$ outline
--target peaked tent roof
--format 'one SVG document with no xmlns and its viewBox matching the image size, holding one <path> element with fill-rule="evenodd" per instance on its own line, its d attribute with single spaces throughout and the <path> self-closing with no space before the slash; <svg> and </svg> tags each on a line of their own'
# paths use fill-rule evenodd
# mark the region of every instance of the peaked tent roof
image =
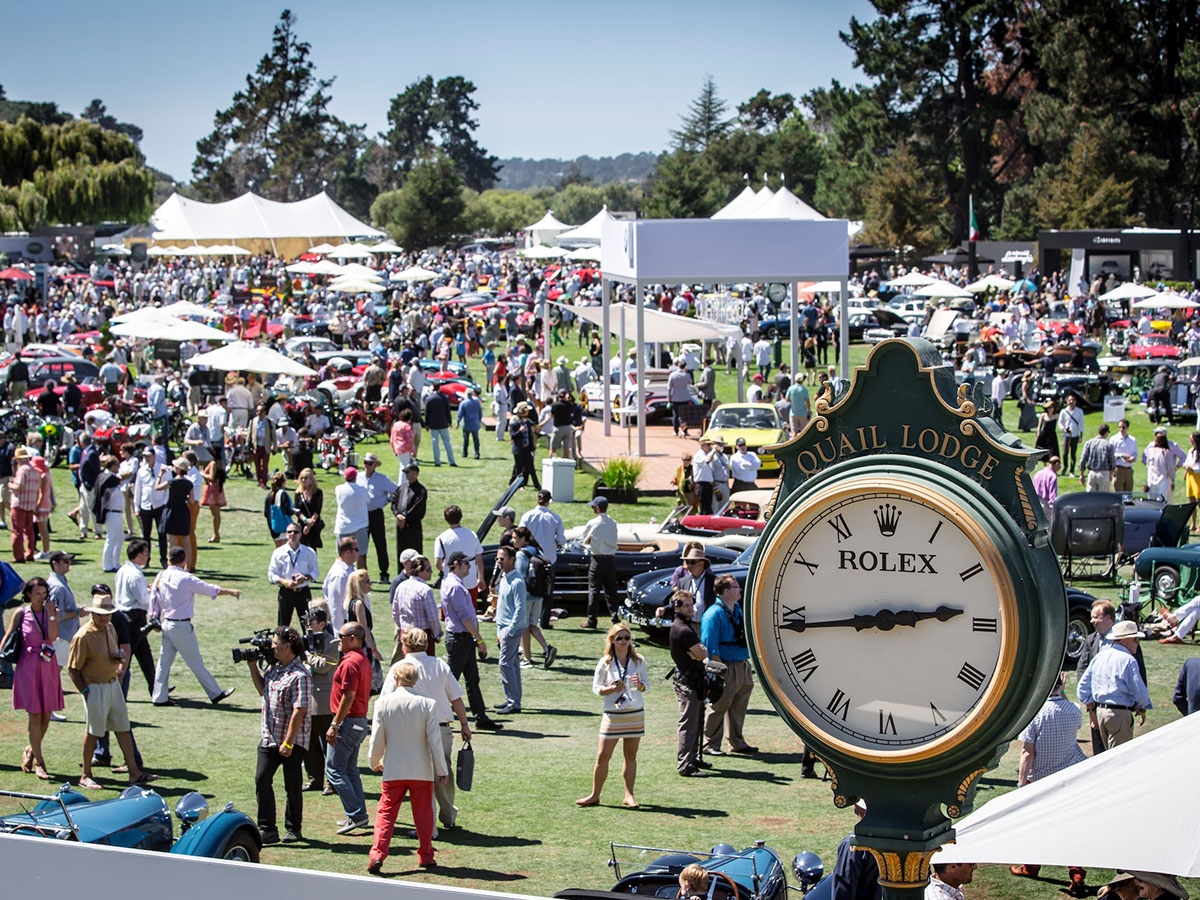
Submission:
<svg viewBox="0 0 1200 900">
<path fill-rule="evenodd" d="M 755 195 L 753 200 L 747 196 L 744 205 L 738 207 L 736 211 L 736 215 L 725 217 L 730 218 L 746 219 L 754 217 L 757 210 L 770 201 L 774 196 L 775 192 L 771 190 L 768 186 L 764 185 Z"/>
<path fill-rule="evenodd" d="M 270 200 L 248 192 L 235 199 L 219 203 L 208 203 L 187 199 L 175 192 L 155 211 L 150 220 L 148 237 L 156 241 L 180 241 L 299 238 L 339 236 L 345 239 L 356 237 L 385 237 L 384 233 L 353 217 L 323 192 L 304 200 L 289 203 Z"/>
<path fill-rule="evenodd" d="M 550 210 L 538 222 L 523 228 L 524 231 L 547 231 L 556 230 L 561 232 L 573 228 L 570 225 L 563 223 L 555 218 Z"/>
<path fill-rule="evenodd" d="M 826 218 L 791 192 L 786 187 L 782 187 L 771 198 L 748 213 L 736 217 L 743 218 L 776 219 L 821 220 Z"/>
<path fill-rule="evenodd" d="M 740 193 L 724 207 L 710 217 L 715 219 L 728 218 L 738 218 L 741 207 L 746 205 L 758 196 L 753 189 L 747 184 Z"/>
<path fill-rule="evenodd" d="M 557 238 L 560 244 L 564 243 L 573 243 L 577 244 L 584 243 L 599 244 L 601 239 L 602 222 L 615 218 L 608 212 L 606 204 L 591 219 L 579 226 L 560 233 Z"/>
</svg>

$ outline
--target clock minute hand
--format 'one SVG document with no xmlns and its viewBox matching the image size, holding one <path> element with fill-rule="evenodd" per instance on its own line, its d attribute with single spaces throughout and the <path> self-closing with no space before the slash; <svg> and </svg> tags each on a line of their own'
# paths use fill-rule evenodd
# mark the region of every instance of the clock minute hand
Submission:
<svg viewBox="0 0 1200 900">
<path fill-rule="evenodd" d="M 873 614 L 856 615 L 851 618 L 810 622 L 800 618 L 782 623 L 781 628 L 801 633 L 812 628 L 852 627 L 857 631 L 875 628 L 885 632 L 899 625 L 914 627 L 920 621 L 927 619 L 936 619 L 944 622 L 964 613 L 964 610 L 949 607 L 943 605 L 932 611 L 901 610 L 896 612 L 886 609 Z"/>
</svg>

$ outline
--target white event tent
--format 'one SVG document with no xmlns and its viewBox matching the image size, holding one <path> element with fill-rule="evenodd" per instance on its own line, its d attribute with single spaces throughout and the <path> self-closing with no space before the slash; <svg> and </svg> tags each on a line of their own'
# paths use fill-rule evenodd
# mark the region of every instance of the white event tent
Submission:
<svg viewBox="0 0 1200 900">
<path fill-rule="evenodd" d="M 557 237 L 557 242 L 559 246 L 571 249 L 583 246 L 598 246 L 601 241 L 602 223 L 615 218 L 608 212 L 606 204 L 595 215 L 582 225 L 560 233 Z"/>
<path fill-rule="evenodd" d="M 601 249 L 602 296 L 601 315 L 604 409 L 611 408 L 611 355 L 612 312 L 611 283 L 616 281 L 634 285 L 635 302 L 633 307 L 635 343 L 639 350 L 649 343 L 644 291 L 649 284 L 728 284 L 750 282 L 790 282 L 795 297 L 800 281 L 827 280 L 839 282 L 844 304 L 849 268 L 849 241 L 846 220 L 653 219 L 625 221 L 615 219 L 603 223 Z M 639 351 L 637 357 L 638 454 L 645 455 L 645 354 Z M 798 303 L 790 305 L 793 365 L 798 345 Z M 848 374 L 848 333 L 844 326 L 840 337 L 843 378 Z M 611 433 L 611 420 L 605 415 L 605 434 Z M 687 321 L 673 317 L 679 328 Z"/>
<path fill-rule="evenodd" d="M 249 245 L 243 249 L 293 257 L 305 252 L 317 241 L 335 238 L 342 242 L 358 237 L 382 238 L 387 235 L 354 217 L 323 192 L 303 200 L 292 202 L 273 201 L 248 192 L 235 199 L 219 203 L 208 203 L 188 199 L 174 192 L 152 215 L 148 226 L 135 227 L 119 236 L 126 244 L 147 240 L 156 243 L 186 243 L 194 246 L 235 241 Z"/>
<path fill-rule="evenodd" d="M 741 208 L 749 204 L 753 203 L 757 196 L 754 190 L 748 184 L 732 201 L 712 215 L 712 219 L 734 218 L 738 218 Z"/>
<path fill-rule="evenodd" d="M 533 247 L 542 244 L 549 244 L 563 232 L 570 230 L 572 227 L 554 218 L 552 210 L 548 210 L 546 214 L 537 222 L 522 229 L 526 235 L 526 248 Z"/>
<path fill-rule="evenodd" d="M 208 352 L 191 357 L 188 361 L 189 366 L 202 366 L 225 371 L 244 371 L 265 374 L 276 374 L 305 377 L 315 375 L 313 370 L 269 347 L 253 342 L 238 341 Z"/>
<path fill-rule="evenodd" d="M 1156 790 L 1127 790 L 1132 773 L 1187 769 L 1200 751 L 1200 715 L 1188 715 L 1040 780 L 992 799 L 954 825 L 956 844 L 944 846 L 933 858 L 933 862 L 1016 863 L 1162 872 L 1182 877 L 1200 877 L 1200 842 L 1196 842 L 1196 790 L 1188 776 L 1166 793 Z M 1119 828 L 1114 835 L 1114 802 L 1119 803 Z"/>
</svg>

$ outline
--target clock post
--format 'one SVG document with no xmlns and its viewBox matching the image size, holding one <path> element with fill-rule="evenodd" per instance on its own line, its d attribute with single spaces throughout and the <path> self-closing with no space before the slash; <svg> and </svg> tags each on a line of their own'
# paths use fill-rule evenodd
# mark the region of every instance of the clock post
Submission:
<svg viewBox="0 0 1200 900">
<path fill-rule="evenodd" d="M 747 632 L 754 665 L 772 704 L 832 774 L 833 802 L 843 808 L 864 797 L 867 811 L 855 829 L 856 845 L 873 853 L 888 900 L 915 900 L 928 881 L 932 855 L 954 836 L 952 821 L 971 809 L 980 776 L 997 764 L 1006 747 L 1042 705 L 1063 662 L 1068 607 L 1061 572 L 1048 539 L 1047 520 L 1028 473 L 1039 454 L 1000 427 L 980 386 L 960 388 L 934 346 L 917 338 L 879 343 L 847 388 L 817 397 L 814 418 L 800 435 L 772 449 L 783 468 L 749 572 L 746 593 Z"/>
</svg>

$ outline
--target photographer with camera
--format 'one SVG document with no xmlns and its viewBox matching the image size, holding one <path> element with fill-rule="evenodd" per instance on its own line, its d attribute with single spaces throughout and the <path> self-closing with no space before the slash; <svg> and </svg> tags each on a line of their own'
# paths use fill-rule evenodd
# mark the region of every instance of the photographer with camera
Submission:
<svg viewBox="0 0 1200 900">
<path fill-rule="evenodd" d="M 306 636 L 306 661 L 312 674 L 313 692 L 311 711 L 311 736 L 305 760 L 306 781 L 302 790 L 333 794 L 333 789 L 325 784 L 326 733 L 333 719 L 330 702 L 334 674 L 341 657 L 340 642 L 331 625 L 329 608 L 323 600 L 314 600 L 310 605 L 305 623 L 308 630 Z"/>
<path fill-rule="evenodd" d="M 302 839 L 302 784 L 303 762 L 309 744 L 313 693 L 312 677 L 304 664 L 305 644 L 299 633 L 292 628 L 280 626 L 272 633 L 269 646 L 261 650 L 261 659 L 246 659 L 256 689 L 262 698 L 261 739 L 258 747 L 255 785 L 258 804 L 257 821 L 264 845 L 279 842 L 273 780 L 278 767 L 283 766 L 286 797 L 283 843 L 293 843 Z M 264 661 L 269 664 L 260 672 L 259 665 Z"/>
<path fill-rule="evenodd" d="M 704 729 L 704 753 L 711 756 L 724 756 L 721 745 L 727 725 L 731 751 L 740 754 L 755 754 L 759 749 L 747 743 L 742 731 L 753 686 L 741 604 L 742 589 L 732 575 L 721 575 L 714 582 L 716 601 L 705 611 L 701 626 L 701 637 L 709 658 L 723 662 L 726 667 L 724 690 L 720 698 L 711 705 Z"/>
<path fill-rule="evenodd" d="M 290 627 L 293 610 L 302 621 L 311 601 L 310 582 L 321 579 L 315 550 L 301 543 L 302 531 L 301 526 L 293 521 L 288 524 L 285 533 L 285 543 L 276 548 L 271 555 L 268 571 L 268 578 L 271 583 L 278 585 L 278 613 L 277 626 Z"/>
</svg>

